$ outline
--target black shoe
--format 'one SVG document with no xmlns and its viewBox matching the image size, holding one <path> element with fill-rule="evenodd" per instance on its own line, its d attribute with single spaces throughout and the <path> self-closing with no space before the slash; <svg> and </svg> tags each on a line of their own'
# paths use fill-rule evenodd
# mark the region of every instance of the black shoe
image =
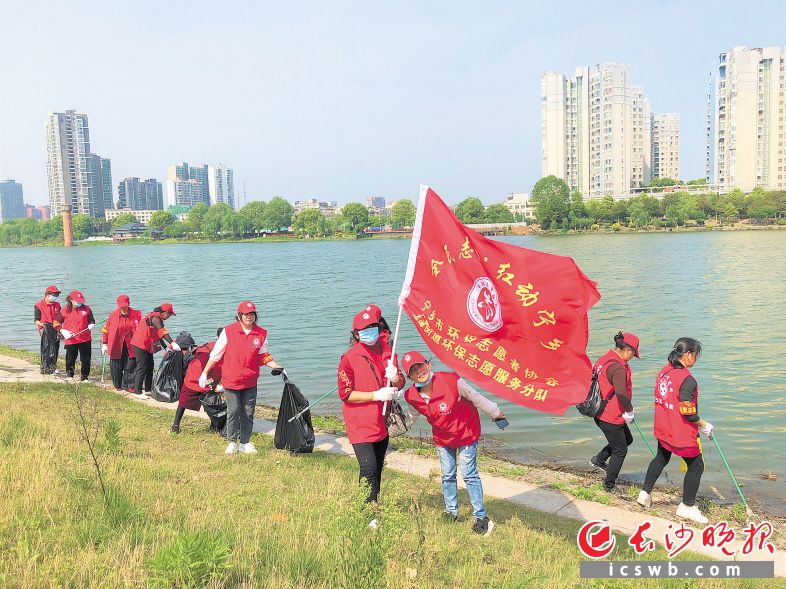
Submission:
<svg viewBox="0 0 786 589">
<path fill-rule="evenodd" d="M 170 432 L 175 434 L 179 434 L 180 433 L 180 429 L 179 425 L 177 425 L 173 424 L 171 427 Z"/>
<path fill-rule="evenodd" d="M 593 456 L 590 461 L 591 465 L 592 465 L 597 468 L 601 469 L 605 471 L 607 470 L 607 464 L 603 462 L 600 461 L 597 456 Z"/>
<path fill-rule="evenodd" d="M 606 493 L 616 495 L 620 494 L 620 492 L 619 488 L 615 486 L 609 487 L 604 484 L 604 489 Z"/>
<path fill-rule="evenodd" d="M 472 527 L 472 531 L 477 534 L 484 536 L 488 536 L 494 528 L 494 524 L 487 516 L 482 519 L 475 519 Z"/>
<path fill-rule="evenodd" d="M 458 514 L 451 513 L 451 512 L 446 511 L 442 513 L 442 520 L 448 523 L 453 523 L 457 522 L 458 518 Z"/>
</svg>

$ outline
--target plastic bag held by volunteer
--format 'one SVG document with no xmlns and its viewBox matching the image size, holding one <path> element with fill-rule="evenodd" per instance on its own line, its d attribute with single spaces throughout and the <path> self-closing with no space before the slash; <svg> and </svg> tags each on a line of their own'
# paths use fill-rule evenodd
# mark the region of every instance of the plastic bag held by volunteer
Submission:
<svg viewBox="0 0 786 589">
<path fill-rule="evenodd" d="M 286 449 L 293 453 L 309 453 L 313 451 L 315 438 L 314 431 L 311 421 L 310 411 L 306 411 L 291 422 L 289 420 L 310 405 L 297 386 L 286 378 L 277 420 L 274 440 L 274 444 L 277 449 Z"/>
<path fill-rule="evenodd" d="M 183 363 L 183 355 L 179 352 L 172 350 L 168 350 L 162 358 L 153 380 L 151 396 L 158 401 L 168 403 L 176 402 L 178 400 L 184 376 Z"/>
</svg>

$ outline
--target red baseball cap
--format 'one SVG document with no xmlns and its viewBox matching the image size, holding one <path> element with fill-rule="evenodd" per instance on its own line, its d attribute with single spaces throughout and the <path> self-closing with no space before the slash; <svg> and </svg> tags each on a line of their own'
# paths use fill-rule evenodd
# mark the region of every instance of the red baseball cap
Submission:
<svg viewBox="0 0 786 589">
<path fill-rule="evenodd" d="M 629 332 L 623 332 L 623 338 L 624 344 L 630 347 L 634 350 L 634 354 L 636 358 L 640 358 L 639 352 L 638 350 L 640 341 L 638 337 L 634 334 Z"/>
<path fill-rule="evenodd" d="M 405 354 L 402 359 L 402 368 L 404 373 L 408 376 L 411 369 L 414 365 L 425 363 L 428 360 L 420 353 L 413 350 Z"/>
<path fill-rule="evenodd" d="M 118 307 L 125 307 L 130 305 L 130 299 L 128 295 L 122 294 L 117 297 L 116 302 Z"/>
<path fill-rule="evenodd" d="M 171 303 L 163 303 L 160 307 L 163 312 L 166 312 L 171 314 L 172 315 L 176 316 L 176 314 Z"/>
<path fill-rule="evenodd" d="M 257 311 L 254 303 L 250 301 L 242 301 L 238 306 L 237 310 L 237 314 L 246 313 L 257 313 Z"/>
<path fill-rule="evenodd" d="M 47 287 L 45 292 L 48 293 L 55 293 L 60 294 L 61 291 L 54 285 L 51 285 Z"/>
<path fill-rule="evenodd" d="M 377 324 L 379 321 L 379 317 L 371 311 L 365 309 L 353 317 L 352 328 L 355 330 L 361 330 L 373 324 Z"/>
<path fill-rule="evenodd" d="M 378 306 L 371 304 L 365 308 L 365 311 L 371 314 L 376 317 L 377 321 L 381 318 L 382 314 L 381 310 Z"/>
<path fill-rule="evenodd" d="M 81 291 L 74 290 L 69 293 L 69 295 L 70 299 L 75 302 L 81 303 L 85 304 L 85 299 Z"/>
</svg>

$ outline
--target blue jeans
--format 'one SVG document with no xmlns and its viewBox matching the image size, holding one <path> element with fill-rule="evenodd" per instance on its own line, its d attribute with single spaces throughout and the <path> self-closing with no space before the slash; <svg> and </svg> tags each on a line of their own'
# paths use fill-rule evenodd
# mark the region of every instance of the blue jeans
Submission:
<svg viewBox="0 0 786 589">
<path fill-rule="evenodd" d="M 477 467 L 477 442 L 471 445 L 455 448 L 437 447 L 442 473 L 442 485 L 446 511 L 454 515 L 458 514 L 457 460 L 458 455 L 458 466 L 466 486 L 473 509 L 473 517 L 480 519 L 486 517 L 486 511 L 483 499 L 483 490 Z"/>
</svg>

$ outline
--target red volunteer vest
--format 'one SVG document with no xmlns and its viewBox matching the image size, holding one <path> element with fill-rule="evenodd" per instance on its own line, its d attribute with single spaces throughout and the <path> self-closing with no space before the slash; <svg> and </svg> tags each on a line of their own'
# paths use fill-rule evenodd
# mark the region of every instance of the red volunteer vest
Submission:
<svg viewBox="0 0 786 589">
<path fill-rule="evenodd" d="M 377 390 L 385 385 L 384 369 L 391 357 L 392 351 L 385 341 L 380 340 L 379 352 L 357 342 L 342 356 L 338 370 L 338 378 L 339 396 L 343 402 L 342 411 L 349 440 L 352 444 L 380 441 L 388 436 L 386 417 L 382 415 L 383 403 L 376 401 L 357 403 L 346 402 L 352 390 L 367 392 Z M 393 360 L 398 365 L 397 358 Z"/>
<path fill-rule="evenodd" d="M 40 322 L 45 323 L 50 323 L 58 330 L 61 326 L 62 318 L 61 307 L 60 303 L 56 302 L 52 303 L 48 303 L 45 298 L 35 304 L 35 306 L 39 309 L 41 316 Z"/>
<path fill-rule="evenodd" d="M 161 339 L 156 328 L 152 325 L 150 321 L 152 317 L 159 317 L 163 321 L 161 313 L 155 311 L 146 315 L 142 321 L 138 325 L 131 339 L 130 343 L 135 346 L 150 353 L 154 353 L 153 343 Z"/>
<path fill-rule="evenodd" d="M 72 306 L 70 313 L 67 306 L 62 309 L 63 321 L 62 327 L 74 334 L 86 329 L 88 324 L 88 318 L 91 312 L 90 308 L 85 303 L 80 307 Z M 92 341 L 92 332 L 88 330 L 75 337 L 65 341 L 65 345 L 72 345 Z"/>
<path fill-rule="evenodd" d="M 437 446 L 455 448 L 471 445 L 478 441 L 481 431 L 479 412 L 473 404 L 459 395 L 457 383 L 460 377 L 456 373 L 448 372 L 433 372 L 431 395 L 428 402 L 422 398 L 417 388 L 413 385 L 406 391 L 405 396 L 407 402 L 423 415 L 432 426 L 432 437 Z"/>
<path fill-rule="evenodd" d="M 129 308 L 129 312 L 125 316 L 121 314 L 119 309 L 116 309 L 109 315 L 106 323 L 102 329 L 102 342 L 108 345 L 108 354 L 110 359 L 122 359 L 123 344 L 125 343 L 128 349 L 128 355 L 133 358 L 134 356 L 130 343 L 133 335 L 142 318 L 141 312 L 135 309 Z"/>
<path fill-rule="evenodd" d="M 698 425 L 687 420 L 684 416 L 695 414 L 698 400 L 698 383 L 692 401 L 679 402 L 680 387 L 686 378 L 692 375 L 687 368 L 675 368 L 669 363 L 661 369 L 656 379 L 654 392 L 655 402 L 654 429 L 655 436 L 665 448 L 682 457 L 690 457 L 697 456 L 701 452 L 698 443 Z"/>
<path fill-rule="evenodd" d="M 605 400 L 614 388 L 609 381 L 607 370 L 608 371 L 614 361 L 623 366 L 626 372 L 626 390 L 632 401 L 632 377 L 629 365 L 613 350 L 610 350 L 599 359 L 593 367 L 593 372 L 598 366 L 602 366 L 598 381 L 601 397 Z M 623 410 L 621 405 L 615 394 L 607 404 L 601 415 L 596 418 L 602 421 L 614 424 L 624 424 L 622 416 Z"/>
<path fill-rule="evenodd" d="M 195 352 L 195 358 L 188 364 L 181 389 L 181 397 L 188 394 L 199 395 L 210 390 L 209 386 L 204 388 L 199 386 L 198 381 L 201 374 L 208 361 L 216 342 L 214 341 L 197 348 Z M 223 358 L 210 371 L 208 376 L 213 379 L 214 383 L 219 383 L 222 378 L 222 370 Z"/>
<path fill-rule="evenodd" d="M 224 328 L 227 338 L 227 345 L 222 360 L 222 383 L 226 389 L 237 390 L 244 389 L 256 386 L 260 371 L 260 357 L 259 350 L 266 338 L 266 330 L 254 324 L 247 336 L 243 330 L 241 323 L 238 321 Z"/>
</svg>

